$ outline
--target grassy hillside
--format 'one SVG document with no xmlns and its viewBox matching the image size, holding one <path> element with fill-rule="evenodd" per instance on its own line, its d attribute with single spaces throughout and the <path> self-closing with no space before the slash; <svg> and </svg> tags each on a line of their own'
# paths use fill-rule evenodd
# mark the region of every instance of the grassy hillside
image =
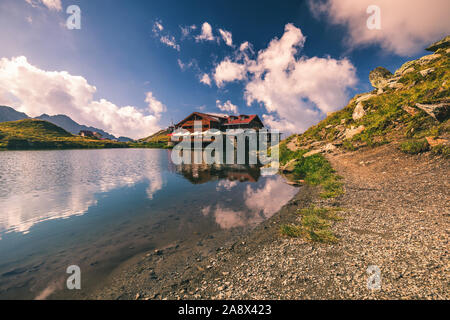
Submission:
<svg viewBox="0 0 450 320">
<path fill-rule="evenodd" d="M 450 49 L 448 41 L 446 46 L 440 46 L 435 53 L 414 61 L 407 62 L 393 74 L 389 72 L 381 75 L 380 69 L 385 68 L 378 68 L 371 73 L 371 83 L 377 87 L 373 92 L 358 95 L 353 98 L 345 108 L 330 115 L 325 119 L 302 134 L 289 137 L 284 143 L 288 152 L 300 149 L 324 152 L 336 149 L 352 151 L 358 149 L 377 146 L 389 143 L 405 152 L 412 153 L 431 151 L 449 157 L 450 122 L 448 106 L 450 102 Z M 440 104 L 440 113 L 437 118 L 423 110 L 423 106 L 432 109 Z"/>
<path fill-rule="evenodd" d="M 450 120 L 449 116 L 450 94 L 450 37 L 429 48 L 435 53 L 406 63 L 393 74 L 380 66 L 370 73 L 370 80 L 375 89 L 371 92 L 357 95 L 341 110 L 330 115 L 325 119 L 302 134 L 295 134 L 280 143 L 280 169 L 292 180 L 319 186 L 322 198 L 334 198 L 344 193 L 342 181 L 336 174 L 324 155 L 329 152 L 352 152 L 358 149 L 373 148 L 384 144 L 388 144 L 408 154 L 431 152 L 437 156 L 450 157 Z M 281 235 L 292 237 L 302 237 L 308 240 L 331 243 L 338 241 L 331 230 L 332 223 L 339 220 L 329 208 L 308 208 L 298 211 L 302 218 L 300 224 L 281 225 Z"/>
<path fill-rule="evenodd" d="M 76 136 L 49 122 L 45 121 L 29 119 L 24 120 L 0 123 L 0 149 L 20 150 L 33 149 L 59 149 L 82 148 L 112 148 L 127 147 L 128 145 L 124 143 L 120 143 L 109 141 L 97 140 Z"/>
<path fill-rule="evenodd" d="M 133 143 L 133 147 L 138 147 L 157 148 L 169 148 L 167 144 L 171 138 L 167 135 L 170 133 L 168 129 L 163 129 L 145 138 L 140 139 L 136 142 L 138 143 Z"/>
<path fill-rule="evenodd" d="M 162 143 L 160 142 L 167 143 L 169 140 L 169 136 L 168 138 L 169 131 L 166 129 L 162 130 L 161 130 L 150 136 L 142 139 L 139 139 L 139 142 L 156 143 Z"/>
</svg>

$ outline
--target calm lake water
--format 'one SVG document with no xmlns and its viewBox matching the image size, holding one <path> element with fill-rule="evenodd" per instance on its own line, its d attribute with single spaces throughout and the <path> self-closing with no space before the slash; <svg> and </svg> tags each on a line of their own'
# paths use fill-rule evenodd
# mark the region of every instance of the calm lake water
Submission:
<svg viewBox="0 0 450 320">
<path fill-rule="evenodd" d="M 15 299 L 47 298 L 61 290 L 65 290 L 66 268 L 71 265 L 79 265 L 82 271 L 84 288 L 93 286 L 94 281 L 106 276 L 120 264 L 139 253 L 161 247 L 170 243 L 187 240 L 195 233 L 213 237 L 216 233 L 229 232 L 230 236 L 244 232 L 270 217 L 294 196 L 298 189 L 287 184 L 281 176 L 262 176 L 258 167 L 235 166 L 209 167 L 204 165 L 176 166 L 170 162 L 170 150 L 142 149 L 107 149 L 101 150 L 37 151 L 14 151 L 0 152 L 0 298 Z"/>
</svg>

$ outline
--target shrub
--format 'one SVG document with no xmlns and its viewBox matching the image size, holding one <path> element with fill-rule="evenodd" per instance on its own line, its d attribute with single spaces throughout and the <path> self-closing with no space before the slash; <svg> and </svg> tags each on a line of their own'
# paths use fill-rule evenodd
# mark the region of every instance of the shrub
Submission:
<svg viewBox="0 0 450 320">
<path fill-rule="evenodd" d="M 436 155 L 441 155 L 448 159 L 449 157 L 450 159 L 450 147 L 445 145 L 440 144 L 432 148 L 432 153 Z"/>
<path fill-rule="evenodd" d="M 408 154 L 417 154 L 428 151 L 430 147 L 426 139 L 422 139 L 418 140 L 410 140 L 403 143 L 400 146 L 401 151 Z"/>
</svg>

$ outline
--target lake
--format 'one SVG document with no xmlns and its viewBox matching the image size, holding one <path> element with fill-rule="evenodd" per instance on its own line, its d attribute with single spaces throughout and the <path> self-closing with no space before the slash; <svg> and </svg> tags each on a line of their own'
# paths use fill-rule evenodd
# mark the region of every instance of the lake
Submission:
<svg viewBox="0 0 450 320">
<path fill-rule="evenodd" d="M 0 299 L 42 299 L 62 296 L 67 299 L 72 297 L 65 284 L 67 277 L 66 268 L 74 264 L 81 268 L 83 289 L 87 292 L 106 279 L 113 270 L 137 254 L 167 246 L 173 243 L 195 244 L 190 242 L 193 237 L 204 238 L 232 239 L 244 233 L 273 215 L 297 193 L 298 189 L 286 183 L 280 175 L 264 176 L 257 166 L 231 165 L 223 166 L 190 165 L 176 166 L 171 161 L 170 150 L 146 149 L 103 149 L 97 150 L 32 151 L 10 151 L 0 152 Z M 211 251 L 216 248 L 206 248 Z"/>
</svg>

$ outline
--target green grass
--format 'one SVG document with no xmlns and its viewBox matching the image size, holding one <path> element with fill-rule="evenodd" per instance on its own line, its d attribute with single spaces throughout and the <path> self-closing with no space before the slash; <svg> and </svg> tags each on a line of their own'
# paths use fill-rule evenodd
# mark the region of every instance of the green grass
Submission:
<svg viewBox="0 0 450 320">
<path fill-rule="evenodd" d="M 426 139 L 422 139 L 418 140 L 411 140 L 403 142 L 400 146 L 400 150 L 405 153 L 410 154 L 417 154 L 425 152 L 430 150 L 430 147 Z"/>
<path fill-rule="evenodd" d="M 280 230 L 282 235 L 289 237 L 300 237 L 304 234 L 303 229 L 299 226 L 292 224 L 283 224 L 285 225 L 281 225 Z"/>
<path fill-rule="evenodd" d="M 169 149 L 173 148 L 169 146 L 168 147 L 167 142 L 136 142 L 132 143 L 128 143 L 130 148 L 148 148 L 165 149 Z"/>
<path fill-rule="evenodd" d="M 441 155 L 447 159 L 449 159 L 450 157 L 450 147 L 441 144 L 436 146 L 431 149 L 432 153 L 436 155 Z"/>
<path fill-rule="evenodd" d="M 344 210 L 341 208 L 319 208 L 312 206 L 308 208 L 298 210 L 298 213 L 301 217 L 301 225 L 289 224 L 282 225 L 280 229 L 281 234 L 288 237 L 301 237 L 307 240 L 324 243 L 334 243 L 338 242 L 338 238 L 332 233 L 331 226 L 332 222 L 343 220 L 336 212 Z"/>
<path fill-rule="evenodd" d="M 75 149 L 98 148 L 169 148 L 167 142 L 161 141 L 139 142 L 118 142 L 107 140 L 102 140 L 74 135 L 55 125 L 49 122 L 45 121 L 30 119 L 0 123 L 0 149 L 13 150 L 34 150 L 57 149 Z"/>
<path fill-rule="evenodd" d="M 291 151 L 286 146 L 289 140 L 280 143 L 280 164 L 285 164 L 293 159 L 298 159 L 293 172 L 294 178 L 298 180 L 303 180 L 307 183 L 313 185 L 318 185 L 322 187 L 323 191 L 320 195 L 324 198 L 334 198 L 344 193 L 343 187 L 342 178 L 336 174 L 330 163 L 326 159 L 323 155 L 319 154 L 304 158 L 303 156 L 308 150 L 303 150 Z"/>
<path fill-rule="evenodd" d="M 163 143 L 167 144 L 169 142 L 170 138 L 168 135 L 170 132 L 167 130 L 161 130 L 148 137 L 141 139 L 137 140 L 140 142 L 157 144 L 158 143 Z"/>
</svg>

